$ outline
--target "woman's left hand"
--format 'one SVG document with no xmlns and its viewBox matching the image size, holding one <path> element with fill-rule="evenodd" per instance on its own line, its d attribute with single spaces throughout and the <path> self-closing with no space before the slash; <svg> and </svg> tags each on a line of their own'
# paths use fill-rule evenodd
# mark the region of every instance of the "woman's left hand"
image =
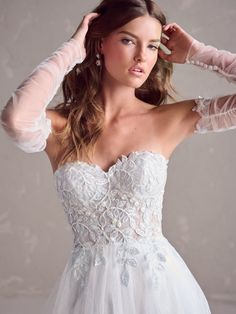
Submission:
<svg viewBox="0 0 236 314">
<path fill-rule="evenodd" d="M 178 63 L 185 63 L 188 52 L 194 38 L 186 32 L 176 23 L 171 23 L 164 26 L 163 27 L 162 32 L 166 35 L 167 35 L 169 39 L 167 39 L 163 37 L 161 39 L 161 43 L 165 45 L 171 52 L 171 54 L 168 54 L 164 53 L 160 48 L 159 51 L 159 56 L 163 59 L 169 62 Z"/>
</svg>

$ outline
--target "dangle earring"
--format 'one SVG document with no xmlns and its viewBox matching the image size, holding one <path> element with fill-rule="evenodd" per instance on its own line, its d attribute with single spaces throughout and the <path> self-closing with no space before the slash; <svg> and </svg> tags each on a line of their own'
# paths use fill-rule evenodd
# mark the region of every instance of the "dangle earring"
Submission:
<svg viewBox="0 0 236 314">
<path fill-rule="evenodd" d="M 100 55 L 98 52 L 96 55 L 97 61 L 96 59 L 96 64 L 99 68 L 101 66 L 101 62 Z"/>
</svg>

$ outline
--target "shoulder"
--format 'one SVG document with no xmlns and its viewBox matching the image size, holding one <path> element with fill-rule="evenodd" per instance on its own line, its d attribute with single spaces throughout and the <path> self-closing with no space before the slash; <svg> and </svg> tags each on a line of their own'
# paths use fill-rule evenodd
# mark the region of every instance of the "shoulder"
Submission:
<svg viewBox="0 0 236 314">
<path fill-rule="evenodd" d="M 196 105 L 195 99 L 188 99 L 190 100 L 186 100 L 175 103 L 172 109 L 174 113 L 177 117 L 180 126 L 186 134 L 187 137 L 193 134 L 195 129 L 196 124 L 198 121 L 200 117 L 198 113 L 199 112 L 193 111 L 193 109 Z"/>
<path fill-rule="evenodd" d="M 67 121 L 68 120 L 57 111 L 54 109 L 47 109 L 46 112 L 46 117 L 51 120 L 51 125 L 53 130 L 57 131 L 61 131 L 66 125 Z"/>
<path fill-rule="evenodd" d="M 156 111 L 158 117 L 158 111 L 161 112 L 164 117 L 170 131 L 170 132 L 174 132 L 180 136 L 184 138 L 189 136 L 194 133 L 195 127 L 196 124 L 199 119 L 199 114 L 195 111 L 192 110 L 193 108 L 196 104 L 195 99 L 190 99 L 186 100 L 180 101 L 173 103 L 165 104 L 158 107 L 156 107 L 161 109 Z"/>
<path fill-rule="evenodd" d="M 48 135 L 46 146 L 44 150 L 48 155 L 51 158 L 53 158 L 53 156 L 56 156 L 58 151 L 60 147 L 60 143 L 59 143 L 57 138 L 53 131 L 57 132 L 62 131 L 65 127 L 67 123 L 67 119 L 54 109 L 47 109 L 46 112 L 46 116 L 51 122 L 51 126 L 52 132 Z"/>
</svg>

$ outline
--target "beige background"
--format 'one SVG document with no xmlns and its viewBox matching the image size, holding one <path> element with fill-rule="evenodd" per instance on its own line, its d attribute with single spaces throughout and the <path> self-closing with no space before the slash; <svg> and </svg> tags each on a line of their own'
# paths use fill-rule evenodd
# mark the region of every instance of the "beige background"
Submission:
<svg viewBox="0 0 236 314">
<path fill-rule="evenodd" d="M 163 230 L 165 235 L 181 255 L 196 278 L 208 298 L 213 313 L 235 313 L 236 309 L 236 190 L 235 186 L 236 168 L 235 160 L 236 150 L 236 129 L 226 132 L 203 135 L 196 135 L 188 139 L 177 148 L 170 160 L 163 209 Z M 0 128 L 1 151 L 0 156 L 1 179 L 0 191 L 0 312 L 6 314 L 23 313 L 36 313 L 40 306 L 64 268 L 72 243 L 72 234 L 65 215 L 57 197 L 49 161 L 45 153 L 27 154 L 15 147 Z M 4 106 L 11 93 L 32 70 L 70 37 L 80 23 L 82 16 L 96 5 L 99 1 L 25 0 L 0 0 L 0 68 L 1 108 Z M 160 0 L 159 4 L 167 15 L 169 22 L 177 22 L 187 31 L 199 40 L 218 48 L 236 52 L 235 30 L 236 26 L 236 0 L 168 0 Z M 219 96 L 235 92 L 235 86 L 213 73 L 199 69 L 195 65 L 175 65 L 174 82 L 183 99 L 201 96 Z M 60 97 L 59 93 L 51 103 L 56 103 Z"/>
</svg>

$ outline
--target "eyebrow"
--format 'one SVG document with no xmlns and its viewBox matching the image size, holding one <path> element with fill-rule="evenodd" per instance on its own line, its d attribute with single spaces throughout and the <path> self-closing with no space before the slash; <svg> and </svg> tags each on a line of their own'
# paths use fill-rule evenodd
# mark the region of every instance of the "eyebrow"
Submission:
<svg viewBox="0 0 236 314">
<path fill-rule="evenodd" d="M 121 31 L 117 34 L 125 33 L 123 34 L 127 34 L 137 39 L 139 39 L 138 36 L 135 35 L 127 31 Z M 153 39 L 151 40 L 149 41 L 151 42 L 160 42 L 160 39 Z"/>
</svg>

